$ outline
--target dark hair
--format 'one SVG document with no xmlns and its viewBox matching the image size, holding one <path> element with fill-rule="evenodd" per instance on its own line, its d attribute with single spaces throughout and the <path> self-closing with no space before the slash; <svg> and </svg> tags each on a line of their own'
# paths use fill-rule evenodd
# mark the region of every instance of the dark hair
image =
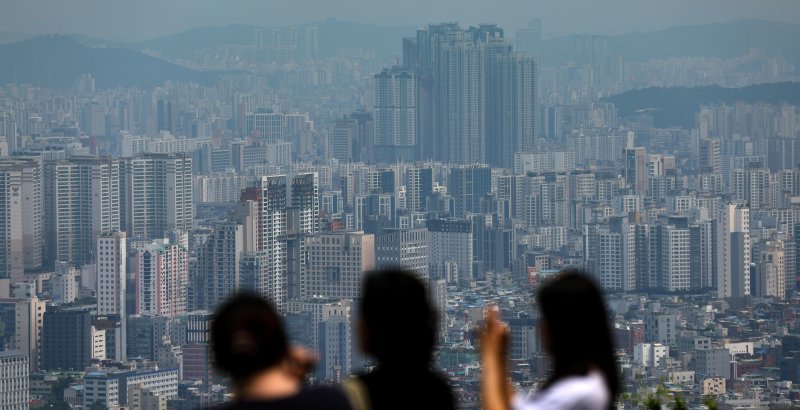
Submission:
<svg viewBox="0 0 800 410">
<path fill-rule="evenodd" d="M 248 293 L 241 293 L 229 299 L 218 309 L 211 326 L 210 336 L 216 367 L 228 373 L 236 384 L 240 386 L 248 382 L 252 376 L 281 362 L 288 352 L 288 341 L 281 320 L 272 304 L 256 294 Z"/>
<path fill-rule="evenodd" d="M 385 268 L 367 273 L 364 279 L 360 311 L 368 344 L 368 353 L 372 354 L 382 366 L 400 367 L 405 368 L 430 366 L 437 336 L 437 314 L 430 302 L 425 286 L 412 272 L 399 268 Z"/>
<path fill-rule="evenodd" d="M 574 269 L 562 271 L 555 279 L 542 285 L 537 294 L 538 306 L 550 332 L 550 352 L 553 362 L 553 374 L 546 384 L 545 388 L 565 377 L 576 375 L 586 375 L 594 366 L 602 372 L 611 395 L 612 403 L 619 390 L 619 380 L 614 357 L 613 341 L 607 317 L 607 312 L 601 292 L 595 282 L 582 271 Z"/>
</svg>

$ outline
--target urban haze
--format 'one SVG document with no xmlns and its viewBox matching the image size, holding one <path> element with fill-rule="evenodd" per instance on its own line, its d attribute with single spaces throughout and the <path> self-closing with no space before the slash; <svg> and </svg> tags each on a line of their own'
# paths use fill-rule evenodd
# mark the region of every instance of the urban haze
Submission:
<svg viewBox="0 0 800 410">
<path fill-rule="evenodd" d="M 217 308 L 238 291 L 255 291 L 279 310 L 291 343 L 315 352 L 319 360 L 305 380 L 309 385 L 335 385 L 375 365 L 360 349 L 355 328 L 364 272 L 395 265 L 409 269 L 424 282 L 440 318 L 434 365 L 448 379 L 461 409 L 481 409 L 481 366 L 477 333 L 488 306 L 496 306 L 510 331 L 508 371 L 517 391 L 537 390 L 552 372 L 540 333 L 540 313 L 532 299 L 538 287 L 568 268 L 584 269 L 604 291 L 622 388 L 614 408 L 774 409 L 800 407 L 800 42 L 800 2 L 792 0 L 435 1 L 301 0 L 176 1 L 0 0 L 0 409 L 185 410 L 216 406 L 231 399 L 236 389 L 214 366 L 208 330 Z"/>
</svg>

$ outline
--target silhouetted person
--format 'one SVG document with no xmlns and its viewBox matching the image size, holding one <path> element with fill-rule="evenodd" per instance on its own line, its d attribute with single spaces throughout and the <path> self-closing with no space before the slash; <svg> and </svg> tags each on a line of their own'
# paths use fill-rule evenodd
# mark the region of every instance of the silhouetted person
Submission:
<svg viewBox="0 0 800 410">
<path fill-rule="evenodd" d="M 448 383 L 444 377 L 432 370 L 433 353 L 437 339 L 437 313 L 429 301 L 425 285 L 411 273 L 400 269 L 384 269 L 368 273 L 364 278 L 358 328 L 362 350 L 376 360 L 377 364 L 372 371 L 348 380 L 345 384 L 352 402 L 355 390 L 360 390 L 361 402 L 353 405 L 356 410 L 368 409 L 381 410 L 401 409 L 405 410 L 428 409 L 450 410 L 455 408 L 455 401 Z"/>
<path fill-rule="evenodd" d="M 223 409 L 319 409 L 350 410 L 348 399 L 341 390 L 329 387 L 303 388 L 302 380 L 312 364 L 311 355 L 301 349 L 290 349 L 281 320 L 273 306 L 261 297 L 253 294 L 240 294 L 227 301 L 217 312 L 211 326 L 211 342 L 216 366 L 230 376 L 234 385 L 236 396 L 235 400 L 222 406 Z"/>
<path fill-rule="evenodd" d="M 509 409 L 558 409 L 603 410 L 612 408 L 615 396 L 619 389 L 619 380 L 613 353 L 613 344 L 603 297 L 595 282 L 579 270 L 566 270 L 551 281 L 542 285 L 537 295 L 540 316 L 539 323 L 542 343 L 552 359 L 553 373 L 540 390 L 531 396 L 515 395 L 507 380 L 508 328 L 499 321 L 499 314 L 493 310 L 487 311 L 487 323 L 481 335 L 481 355 L 484 368 L 483 377 L 483 401 L 485 410 Z"/>
</svg>

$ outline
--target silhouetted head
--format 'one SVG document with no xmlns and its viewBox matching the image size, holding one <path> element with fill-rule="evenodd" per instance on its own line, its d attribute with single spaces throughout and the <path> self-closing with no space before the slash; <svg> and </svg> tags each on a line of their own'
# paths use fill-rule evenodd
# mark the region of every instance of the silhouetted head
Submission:
<svg viewBox="0 0 800 410">
<path fill-rule="evenodd" d="M 554 373 L 547 386 L 564 377 L 587 374 L 593 367 L 603 372 L 613 398 L 618 391 L 619 381 L 614 358 L 613 342 L 607 316 L 607 312 L 601 292 L 593 280 L 580 270 L 565 270 L 552 280 L 542 285 L 537 294 L 537 299 L 540 311 L 540 323 L 544 345 L 551 355 L 553 361 Z"/>
<path fill-rule="evenodd" d="M 212 323 L 210 335 L 216 366 L 230 375 L 237 386 L 243 386 L 254 376 L 281 363 L 288 353 L 288 341 L 280 318 L 272 305 L 260 296 L 248 293 L 242 293 L 231 298 L 219 308 Z"/>
<path fill-rule="evenodd" d="M 410 272 L 399 268 L 379 270 L 367 273 L 364 279 L 360 312 L 360 332 L 362 349 L 375 357 L 380 366 L 398 368 L 424 368 L 430 365 L 436 341 L 437 321 L 437 313 L 430 303 L 426 289 L 422 282 Z"/>
</svg>

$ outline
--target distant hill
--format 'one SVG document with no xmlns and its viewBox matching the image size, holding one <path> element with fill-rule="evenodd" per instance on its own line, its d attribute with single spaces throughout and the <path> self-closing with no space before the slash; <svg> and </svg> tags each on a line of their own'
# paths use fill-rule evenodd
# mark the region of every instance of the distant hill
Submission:
<svg viewBox="0 0 800 410">
<path fill-rule="evenodd" d="M 6 31 L 0 30 L 0 43 L 7 43 L 19 41 L 32 37 L 29 35 L 11 31 Z"/>
<path fill-rule="evenodd" d="M 655 126 L 660 127 L 680 126 L 686 128 L 693 128 L 695 124 L 695 115 L 698 111 L 700 106 L 714 103 L 759 102 L 775 104 L 787 103 L 800 106 L 800 83 L 789 82 L 754 85 L 740 88 L 729 88 L 717 86 L 709 86 L 688 88 L 684 87 L 676 87 L 664 88 L 653 87 L 629 91 L 603 99 L 615 104 L 621 117 L 627 116 L 644 109 L 650 110 L 654 117 Z"/>
<path fill-rule="evenodd" d="M 762 48 L 770 54 L 780 54 L 792 62 L 800 63 L 800 48 L 795 44 L 800 36 L 800 25 L 760 20 L 738 20 L 729 22 L 686 26 L 678 26 L 651 32 L 636 32 L 608 37 L 608 49 L 609 53 L 622 55 L 626 61 L 644 61 L 653 58 L 688 57 L 715 57 L 726 58 L 740 55 L 753 48 Z M 573 40 L 571 36 L 544 39 L 542 46 L 542 65 L 547 66 L 555 66 L 563 64 L 572 58 Z"/>
<path fill-rule="evenodd" d="M 95 77 L 97 88 L 110 88 L 120 86 L 136 86 L 144 88 L 151 88 L 159 85 L 168 80 L 192 81 L 205 84 L 213 83 L 219 77 L 217 73 L 195 71 L 178 66 L 157 58 L 145 55 L 138 51 L 118 48 L 90 47 L 73 38 L 59 35 L 49 35 L 7 44 L 0 44 L 0 84 L 11 83 L 28 83 L 45 87 L 70 87 L 82 73 L 90 73 Z"/>
<path fill-rule="evenodd" d="M 324 57 L 336 56 L 340 48 L 366 48 L 375 50 L 377 54 L 384 57 L 399 53 L 402 46 L 402 38 L 415 35 L 415 27 L 389 27 L 349 22 L 333 19 L 305 24 L 299 27 L 316 26 L 318 30 L 320 55 Z M 129 44 L 128 47 L 143 50 L 152 50 L 169 59 L 188 58 L 200 49 L 225 45 L 256 45 L 255 31 L 260 27 L 247 25 L 229 25 L 222 27 L 200 27 L 138 43 Z M 263 27 L 264 33 L 269 33 L 270 27 Z"/>
<path fill-rule="evenodd" d="M 323 21 L 307 24 L 317 26 L 319 30 L 319 44 L 321 56 L 335 56 L 340 48 L 366 48 L 375 50 L 379 56 L 387 57 L 396 54 L 401 54 L 402 48 L 402 38 L 407 37 L 416 37 L 416 27 L 412 26 L 398 27 L 387 27 L 367 24 L 348 22 L 335 19 L 328 19 Z"/>
<path fill-rule="evenodd" d="M 129 44 L 129 47 L 144 50 L 152 50 L 170 59 L 183 58 L 190 58 L 196 50 L 224 45 L 251 45 L 255 43 L 255 34 L 256 26 L 242 25 L 229 25 L 222 27 L 202 27 L 191 29 L 174 34 L 159 37 L 142 42 Z"/>
</svg>

